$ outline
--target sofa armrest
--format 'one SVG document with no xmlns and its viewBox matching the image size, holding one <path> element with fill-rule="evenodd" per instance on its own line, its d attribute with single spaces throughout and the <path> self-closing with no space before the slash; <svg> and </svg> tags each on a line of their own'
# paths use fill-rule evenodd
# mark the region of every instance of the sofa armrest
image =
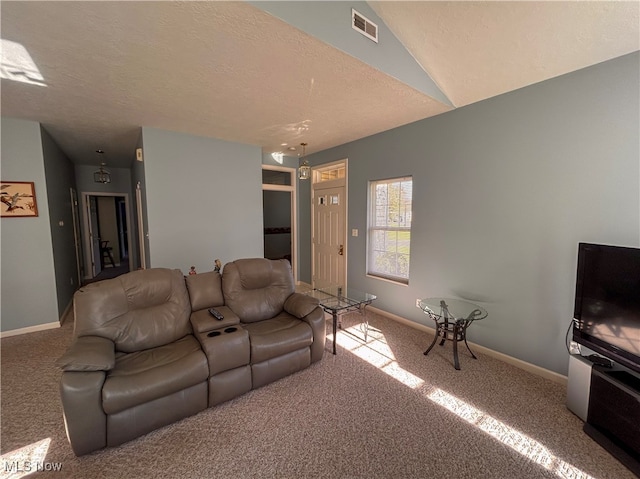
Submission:
<svg viewBox="0 0 640 479">
<path fill-rule="evenodd" d="M 313 342 L 311 346 L 311 363 L 318 361 L 323 357 L 326 338 L 325 329 L 325 312 L 319 305 L 318 299 L 299 293 L 294 293 L 289 297 L 285 303 L 284 308 L 286 312 L 294 316 L 307 323 L 311 328 L 313 336 Z"/>
<path fill-rule="evenodd" d="M 61 374 L 60 390 L 66 433 L 75 456 L 80 456 L 102 448 L 107 445 L 107 417 L 102 407 L 102 388 L 107 375 L 105 371 L 66 371 Z"/>
<path fill-rule="evenodd" d="M 56 361 L 56 366 L 65 371 L 85 372 L 94 371 L 110 371 L 115 365 L 115 346 L 114 342 L 106 338 L 95 336 L 83 336 L 76 339 L 62 357 Z"/>
<path fill-rule="evenodd" d="M 300 319 L 303 319 L 319 306 L 319 299 L 300 293 L 292 293 L 287 299 L 284 304 L 284 310 L 288 313 Z"/>
</svg>

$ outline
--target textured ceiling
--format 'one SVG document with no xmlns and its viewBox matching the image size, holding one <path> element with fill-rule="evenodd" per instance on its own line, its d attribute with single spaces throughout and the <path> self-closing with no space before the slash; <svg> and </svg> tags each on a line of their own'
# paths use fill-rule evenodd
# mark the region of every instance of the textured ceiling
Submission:
<svg viewBox="0 0 640 479">
<path fill-rule="evenodd" d="M 141 125 L 261 146 L 265 152 L 282 150 L 281 144 L 297 145 L 305 140 L 311 153 L 447 111 L 451 108 L 245 2 L 0 2 L 2 38 L 22 45 L 32 58 L 46 86 L 2 79 L 1 115 L 40 121 L 70 158 L 77 164 L 98 164 L 96 149 L 105 149 L 109 166 L 128 166 L 132 160 Z M 639 49 L 638 2 L 370 2 L 371 6 L 456 106 L 461 106 L 634 51 Z"/>
<path fill-rule="evenodd" d="M 376 12 L 435 81 L 456 107 L 466 105 L 639 50 L 640 46 L 640 2 L 636 1 L 510 1 L 398 2 L 368 2 Z"/>
</svg>

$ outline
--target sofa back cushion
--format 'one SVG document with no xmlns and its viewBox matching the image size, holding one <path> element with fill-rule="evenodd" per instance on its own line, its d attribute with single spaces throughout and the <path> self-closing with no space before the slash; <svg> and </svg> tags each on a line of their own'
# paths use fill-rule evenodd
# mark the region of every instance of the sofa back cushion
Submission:
<svg viewBox="0 0 640 479">
<path fill-rule="evenodd" d="M 222 292 L 221 279 L 220 273 L 212 271 L 193 275 L 188 275 L 185 279 L 191 304 L 191 310 L 196 311 L 212 307 L 220 306 L 224 305 L 224 300 Z"/>
<path fill-rule="evenodd" d="M 286 300 L 295 290 L 291 266 L 287 260 L 272 260 L 261 258 L 250 258 L 237 260 L 226 264 L 223 269 L 222 280 L 222 286 L 225 303 L 245 324 L 272 318 L 283 311 L 283 307 Z"/>
<path fill-rule="evenodd" d="M 189 320 L 191 309 L 182 271 L 160 268 L 155 268 L 131 272 L 116 278 L 89 284 L 78 290 L 74 296 L 75 336 L 100 336 L 113 340 L 117 351 L 132 352 L 164 345 L 177 340 L 192 332 Z"/>
</svg>

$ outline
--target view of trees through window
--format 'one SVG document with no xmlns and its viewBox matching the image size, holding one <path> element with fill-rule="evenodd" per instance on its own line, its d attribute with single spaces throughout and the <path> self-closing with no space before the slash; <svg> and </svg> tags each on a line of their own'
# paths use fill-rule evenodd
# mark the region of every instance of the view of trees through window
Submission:
<svg viewBox="0 0 640 479">
<path fill-rule="evenodd" d="M 412 202 L 412 177 L 370 182 L 370 206 L 368 256 L 368 274 L 384 277 L 408 284 L 409 273 Z"/>
</svg>

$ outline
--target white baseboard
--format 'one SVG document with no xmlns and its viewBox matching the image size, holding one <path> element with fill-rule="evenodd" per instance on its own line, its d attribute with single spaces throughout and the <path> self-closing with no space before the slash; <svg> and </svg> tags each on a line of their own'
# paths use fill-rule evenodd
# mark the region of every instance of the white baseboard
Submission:
<svg viewBox="0 0 640 479">
<path fill-rule="evenodd" d="M 490 349 L 469 341 L 469 344 L 476 350 L 531 373 L 560 384 L 566 386 L 567 384 L 567 377 L 555 372 L 527 362 Z M 435 334 L 435 329 L 399 316 L 368 305 L 367 309 L 371 311 L 406 325 L 413 328 L 427 332 L 431 334 Z"/>
<path fill-rule="evenodd" d="M 59 321 L 48 323 L 32 326 L 6 331 L 0 332 L 0 338 L 4 338 L 12 336 L 20 335 L 29 333 L 51 329 L 59 328 L 61 325 Z"/>
</svg>

